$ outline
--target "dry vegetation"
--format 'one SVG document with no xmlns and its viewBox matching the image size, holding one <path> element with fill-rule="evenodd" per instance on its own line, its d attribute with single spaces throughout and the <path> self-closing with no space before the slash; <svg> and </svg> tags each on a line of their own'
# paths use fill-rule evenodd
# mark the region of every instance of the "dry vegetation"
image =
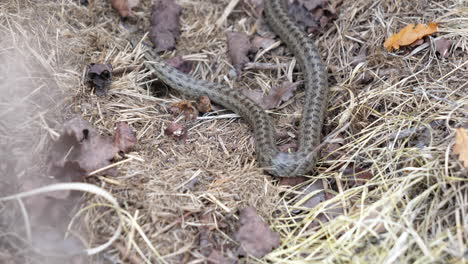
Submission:
<svg viewBox="0 0 468 264">
<path fill-rule="evenodd" d="M 0 153 L 2 161 L 18 159 L 17 166 L 1 166 L 0 195 L 15 193 L 10 180 L 42 175 L 40 165 L 49 139 L 60 131 L 60 122 L 75 113 L 88 120 L 104 134 L 111 134 L 116 121 L 126 121 L 135 129 L 138 140 L 137 147 L 118 168 L 117 177 L 94 176 L 87 180 L 111 192 L 128 214 L 123 234 L 113 247 L 92 260 L 97 263 L 111 259 L 122 259 L 130 247 L 130 253 L 123 263 L 202 263 L 205 259 L 200 241 L 206 225 L 215 244 L 232 243 L 239 209 L 253 205 L 271 227 L 281 235 L 282 245 L 261 260 L 247 259 L 241 261 L 256 263 L 464 263 L 468 257 L 468 190 L 466 170 L 451 152 L 454 136 L 454 128 L 468 124 L 468 5 L 462 0 L 428 1 L 345 1 L 339 10 L 337 19 L 318 36 L 316 42 L 330 73 L 331 93 L 324 134 L 343 128 L 333 151 L 323 152 L 315 177 L 295 188 L 285 187 L 256 167 L 253 139 L 246 123 L 223 110 L 206 116 L 190 124 L 187 142 L 176 141 L 164 135 L 163 130 L 175 118 L 166 111 L 168 104 L 185 97 L 160 85 L 151 85 L 149 73 L 133 71 L 114 78 L 107 96 L 97 98 L 83 82 L 83 70 L 88 63 L 111 63 L 115 69 L 139 64 L 139 50 L 133 50 L 125 40 L 128 36 L 142 33 L 148 24 L 150 1 L 144 1 L 134 9 L 136 18 L 123 22 L 107 1 L 90 1 L 89 7 L 78 6 L 76 1 L 5 0 L 0 3 L 0 22 L 2 67 L 10 69 L 18 59 L 4 55 L 13 50 L 35 62 L 23 64 L 24 78 L 38 68 L 48 73 L 47 82 L 34 80 L 17 90 L 3 87 L 5 70 L 0 75 L 0 147 L 12 151 Z M 195 62 L 192 76 L 236 87 L 267 88 L 294 76 L 285 68 L 276 71 L 248 70 L 239 78 L 232 78 L 232 68 L 226 54 L 226 29 L 250 33 L 255 22 L 248 8 L 237 7 L 222 26 L 216 28 L 215 23 L 222 15 L 229 1 L 179 0 L 183 7 L 182 32 L 176 52 Z M 105 201 L 90 194 L 82 207 L 91 206 L 84 212 L 83 225 L 91 245 L 102 243 L 115 231 L 119 217 L 110 209 L 92 206 Z M 12 234 L 17 204 L 0 204 L 0 257 L 11 260 L 15 257 L 35 263 L 37 256 L 20 247 L 25 239 L 21 232 Z M 407 23 L 439 22 L 439 32 L 422 45 L 390 53 L 381 46 L 385 39 Z M 301 108 L 300 92 L 283 108 L 272 112 L 279 130 L 294 132 Z M 312 208 L 304 207 L 300 201 L 302 186 L 320 180 L 333 198 Z M 343 169 L 351 165 L 369 170 L 374 177 L 364 185 L 348 188 Z M 344 207 L 343 214 L 315 228 L 308 228 L 308 224 L 331 205 Z M 443 59 L 434 52 L 434 39 L 442 35 L 454 41 L 451 56 Z M 291 58 L 285 49 L 264 53 L 259 62 L 290 62 Z M 150 247 L 138 233 L 135 224 L 139 226 L 154 247 Z M 356 61 L 361 49 L 367 49 L 367 56 Z M 7 111 L 20 103 L 22 111 Z M 56 115 L 57 109 L 66 115 Z"/>
</svg>

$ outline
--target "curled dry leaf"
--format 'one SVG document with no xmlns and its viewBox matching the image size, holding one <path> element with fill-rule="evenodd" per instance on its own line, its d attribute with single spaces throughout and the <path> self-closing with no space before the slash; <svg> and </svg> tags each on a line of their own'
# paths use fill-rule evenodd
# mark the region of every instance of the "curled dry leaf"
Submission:
<svg viewBox="0 0 468 264">
<path fill-rule="evenodd" d="M 415 26 L 414 24 L 410 24 L 403 28 L 398 33 L 394 34 L 384 42 L 384 46 L 388 51 L 392 51 L 394 49 L 398 49 L 402 46 L 410 45 L 416 41 L 423 38 L 423 37 L 431 34 L 437 32 L 437 23 L 431 22 L 427 25 L 423 24 L 419 24 Z"/>
<path fill-rule="evenodd" d="M 125 17 L 124 18 L 132 15 L 131 13 L 131 9 L 139 4 L 139 0 L 111 0 L 111 4 L 113 8 L 117 10 L 121 17 Z"/>
<path fill-rule="evenodd" d="M 160 51 L 171 50 L 175 48 L 176 40 L 180 33 L 180 28 L 179 17 L 181 13 L 182 9 L 174 0 L 156 0 L 152 7 L 151 21 L 150 19 L 151 26 L 149 34 L 150 39 L 155 46 L 156 51 Z"/>
<path fill-rule="evenodd" d="M 442 57 L 445 58 L 449 57 L 450 54 L 449 51 L 453 43 L 452 42 L 452 41 L 445 38 L 439 38 L 441 39 L 437 39 L 434 44 L 435 44 L 435 49 L 438 54 Z"/>
<path fill-rule="evenodd" d="M 463 166 L 468 169 L 468 130 L 467 130 L 463 128 L 457 128 L 456 131 L 456 138 L 455 143 L 453 147 L 453 153 L 459 157 L 460 162 L 462 162 Z"/>
<path fill-rule="evenodd" d="M 65 177 L 65 181 L 79 181 L 91 172 L 109 165 L 119 149 L 115 146 L 111 137 L 101 136 L 96 129 L 80 117 L 77 117 L 66 122 L 63 127 L 63 132 L 53 147 L 49 157 L 49 164 L 52 174 L 58 178 Z M 115 171 L 108 170 L 108 174 Z"/>
<path fill-rule="evenodd" d="M 110 64 L 96 64 L 92 63 L 88 66 L 87 75 L 87 81 L 95 87 L 96 95 L 101 96 L 105 95 L 106 93 L 106 86 L 110 83 L 112 76 L 112 65 Z"/>
<path fill-rule="evenodd" d="M 165 135 L 172 137 L 175 139 L 180 140 L 185 140 L 187 137 L 187 132 L 186 128 L 176 123 L 171 123 L 165 130 Z"/>
<path fill-rule="evenodd" d="M 236 240 L 240 243 L 241 248 L 239 254 L 244 255 L 249 254 L 257 258 L 261 258 L 280 245 L 280 238 L 279 234 L 270 230 L 268 226 L 257 213 L 254 207 L 247 207 L 240 212 L 240 227 L 235 235 Z"/>
<path fill-rule="evenodd" d="M 292 187 L 302 183 L 308 180 L 308 178 L 303 176 L 299 176 L 295 177 L 281 177 L 278 184 L 281 186 L 288 186 Z"/>
<path fill-rule="evenodd" d="M 263 37 L 259 36 L 255 36 L 252 41 L 252 45 L 255 50 L 262 49 L 266 49 L 272 46 L 276 41 L 272 38 Z"/>
<path fill-rule="evenodd" d="M 321 180 L 318 180 L 308 185 L 304 188 L 303 188 L 298 196 L 297 201 L 299 201 L 305 198 L 305 196 L 309 198 L 306 200 L 301 204 L 299 206 L 307 208 L 313 208 L 322 202 L 326 200 L 326 195 L 325 193 L 323 184 Z"/>
<path fill-rule="evenodd" d="M 193 105 L 190 101 L 188 101 L 184 100 L 184 101 L 175 102 L 170 105 L 169 110 L 172 114 L 177 115 L 182 114 L 185 116 L 186 120 L 192 120 L 196 119 L 198 115 L 198 111 Z"/>
<path fill-rule="evenodd" d="M 361 186 L 366 184 L 367 182 L 373 178 L 373 175 L 371 171 L 367 169 L 362 168 L 353 164 L 351 164 L 343 170 L 343 177 L 347 182 L 349 187 Z"/>
<path fill-rule="evenodd" d="M 294 0 L 289 4 L 288 8 L 288 12 L 291 16 L 295 18 L 297 24 L 302 27 L 304 31 L 311 33 L 317 32 L 324 28 L 332 19 L 336 18 L 336 6 L 341 4 L 337 2 L 332 5 L 328 0 Z"/>
<path fill-rule="evenodd" d="M 197 108 L 199 112 L 203 113 L 207 113 L 211 111 L 211 102 L 208 96 L 201 96 L 197 98 L 196 104 L 196 108 Z"/>
<path fill-rule="evenodd" d="M 121 151 L 125 153 L 127 153 L 132 150 L 137 141 L 136 135 L 128 124 L 124 122 L 120 122 L 116 124 L 116 131 L 114 137 L 114 145 Z"/>
<path fill-rule="evenodd" d="M 264 109 L 270 109 L 278 107 L 281 103 L 290 99 L 293 95 L 293 93 L 301 82 L 297 82 L 293 83 L 286 81 L 280 85 L 272 87 L 269 94 L 265 96 L 261 92 L 249 90 L 242 90 L 243 93 L 258 104 Z"/>
<path fill-rule="evenodd" d="M 238 263 L 234 260 L 231 260 L 225 257 L 221 252 L 217 250 L 213 250 L 208 257 L 207 260 L 209 264 L 231 264 Z"/>
<path fill-rule="evenodd" d="M 244 33 L 236 32 L 227 32 L 228 53 L 231 60 L 235 69 L 236 69 L 237 73 L 241 72 L 245 64 L 250 61 L 247 55 L 252 50 L 252 46 L 249 39 L 248 35 Z"/>
<path fill-rule="evenodd" d="M 166 61 L 167 64 L 186 74 L 190 73 L 190 72 L 192 68 L 192 63 L 183 59 L 182 56 L 176 56 L 167 60 Z"/>
</svg>

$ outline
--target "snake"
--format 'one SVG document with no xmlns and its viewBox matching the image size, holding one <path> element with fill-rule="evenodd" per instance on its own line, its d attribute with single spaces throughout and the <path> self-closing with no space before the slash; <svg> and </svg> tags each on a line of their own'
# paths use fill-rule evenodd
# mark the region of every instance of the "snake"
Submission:
<svg viewBox="0 0 468 264">
<path fill-rule="evenodd" d="M 278 35 L 295 57 L 303 74 L 303 82 L 305 98 L 299 130 L 298 143 L 298 148 L 296 152 L 281 152 L 276 144 L 276 132 L 270 117 L 265 110 L 251 99 L 238 91 L 227 86 L 203 80 L 199 80 L 181 72 L 165 63 L 160 57 L 156 56 L 149 50 L 143 52 L 145 67 L 160 80 L 172 88 L 184 94 L 192 97 L 207 96 L 212 101 L 236 113 L 248 122 L 253 131 L 255 142 L 255 150 L 257 161 L 260 167 L 273 176 L 280 177 L 292 177 L 306 175 L 316 167 L 318 147 L 321 139 L 321 134 L 328 97 L 328 86 L 326 70 L 314 42 L 289 16 L 286 10 L 286 4 L 281 0 L 264 0 L 264 11 L 265 19 L 270 28 Z"/>
</svg>

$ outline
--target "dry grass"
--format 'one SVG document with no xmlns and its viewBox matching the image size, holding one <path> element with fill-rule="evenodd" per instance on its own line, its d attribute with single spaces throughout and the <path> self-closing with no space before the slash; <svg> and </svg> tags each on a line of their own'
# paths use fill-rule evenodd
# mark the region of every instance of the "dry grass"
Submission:
<svg viewBox="0 0 468 264">
<path fill-rule="evenodd" d="M 35 130 L 41 140 L 28 144 L 38 153 L 45 148 L 47 137 L 60 130 L 59 122 L 71 113 L 78 113 L 106 134 L 112 134 L 116 121 L 127 121 L 137 133 L 138 146 L 120 167 L 116 178 L 96 177 L 89 180 L 112 193 L 135 221 L 126 221 L 121 239 L 103 258 L 120 259 L 129 246 L 132 250 L 125 263 L 143 261 L 142 254 L 147 262 L 200 263 L 205 261 L 200 244 L 200 226 L 208 226 L 216 244 L 232 243 L 232 233 L 236 226 L 236 212 L 246 206 L 254 206 L 275 231 L 281 233 L 282 245 L 261 260 L 248 259 L 244 262 L 266 263 L 465 263 L 468 255 L 468 195 L 466 171 L 451 153 L 455 127 L 468 124 L 468 5 L 460 0 L 432 1 L 346 1 L 339 10 L 338 17 L 316 41 L 329 70 L 332 89 L 324 133 L 344 128 L 336 155 L 324 156 L 318 166 L 318 177 L 311 177 L 309 182 L 322 181 L 334 198 L 312 208 L 305 208 L 292 196 L 302 190 L 282 187 L 255 166 L 253 139 L 246 123 L 224 111 L 192 122 L 187 142 L 177 142 L 165 136 L 162 130 L 174 119 L 166 110 L 167 105 L 184 97 L 173 92 L 166 94 L 165 87 L 150 85 L 148 72 L 133 72 L 115 77 L 105 98 L 95 97 L 82 82 L 82 72 L 87 62 L 110 63 L 116 68 L 137 64 L 138 51 L 129 48 L 125 40 L 136 26 L 147 29 L 150 1 L 143 1 L 135 11 L 137 22 L 122 22 L 106 1 L 92 1 L 89 7 L 76 6 L 75 1 L 7 1 L 0 4 L 0 31 L 19 41 L 1 47 L 3 53 L 14 46 L 27 47 L 36 52 L 34 58 L 52 77 L 54 90 L 66 91 L 64 100 L 52 100 L 55 108 L 44 105 L 41 113 L 55 114 L 54 109 L 61 109 L 65 116 L 51 117 L 48 126 L 31 106 L 38 106 L 34 100 L 27 102 L 28 113 L 17 118 L 0 119 L 1 145 L 36 137 L 28 134 Z M 195 62 L 193 76 L 236 87 L 246 86 L 263 89 L 300 75 L 283 68 L 278 71 L 246 71 L 237 79 L 232 77 L 232 68 L 226 55 L 225 30 L 250 32 L 255 22 L 248 9 L 237 7 L 222 26 L 216 28 L 215 23 L 222 15 L 229 1 L 183 1 L 182 32 L 176 51 Z M 453 54 L 442 60 L 434 54 L 434 40 L 409 50 L 387 53 L 382 46 L 384 39 L 407 23 L 440 22 L 438 35 L 454 40 Z M 120 217 L 112 211 L 93 207 L 85 212 L 84 220 L 91 244 L 101 243 L 114 232 Z M 279 130 L 294 132 L 301 108 L 301 92 L 285 108 L 272 112 Z M 368 169 L 375 177 L 360 187 L 347 188 L 342 169 L 351 164 Z M 306 227 L 331 204 L 343 205 L 344 213 L 315 229 Z M 265 53 L 258 62 L 291 62 L 291 57 L 280 49 Z M 12 252 L 24 254 L 22 250 L 11 250 L 13 242 L 0 241 L 0 258 Z M 151 249 L 135 231 L 136 222 L 155 247 Z M 29 85 L 24 94 L 9 92 L 15 98 L 26 98 L 37 86 Z M 24 172 L 32 157 L 23 155 L 27 149 L 19 152 L 28 161 L 13 173 Z M 9 221 L 7 216 L 0 223 L 0 230 L 5 236 Z M 354 63 L 362 48 L 368 51 L 364 61 Z M 99 198 L 90 197 L 85 206 L 101 202 Z M 3 100 L 0 116 L 10 104 Z M 15 135 L 12 128 L 22 128 Z M 39 174 L 38 164 L 32 170 Z M 10 205 L 1 205 L 5 212 Z"/>
</svg>

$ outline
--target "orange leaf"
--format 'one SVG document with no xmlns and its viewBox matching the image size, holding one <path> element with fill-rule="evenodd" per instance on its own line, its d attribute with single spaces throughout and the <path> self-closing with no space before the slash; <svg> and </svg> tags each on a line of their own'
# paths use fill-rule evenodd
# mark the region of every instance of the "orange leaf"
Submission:
<svg viewBox="0 0 468 264">
<path fill-rule="evenodd" d="M 410 24 L 403 28 L 398 33 L 394 34 L 389 38 L 385 41 L 384 46 L 389 52 L 393 49 L 399 49 L 400 46 L 410 45 L 419 39 L 421 39 L 425 36 L 429 35 L 437 31 L 437 23 L 431 21 L 428 25 L 422 24 L 418 24 L 415 28 L 414 24 Z"/>
<path fill-rule="evenodd" d="M 456 141 L 453 147 L 453 153 L 457 155 L 459 155 L 459 160 L 463 163 L 464 167 L 468 169 L 468 131 L 463 128 L 457 128 L 456 131 Z"/>
</svg>

